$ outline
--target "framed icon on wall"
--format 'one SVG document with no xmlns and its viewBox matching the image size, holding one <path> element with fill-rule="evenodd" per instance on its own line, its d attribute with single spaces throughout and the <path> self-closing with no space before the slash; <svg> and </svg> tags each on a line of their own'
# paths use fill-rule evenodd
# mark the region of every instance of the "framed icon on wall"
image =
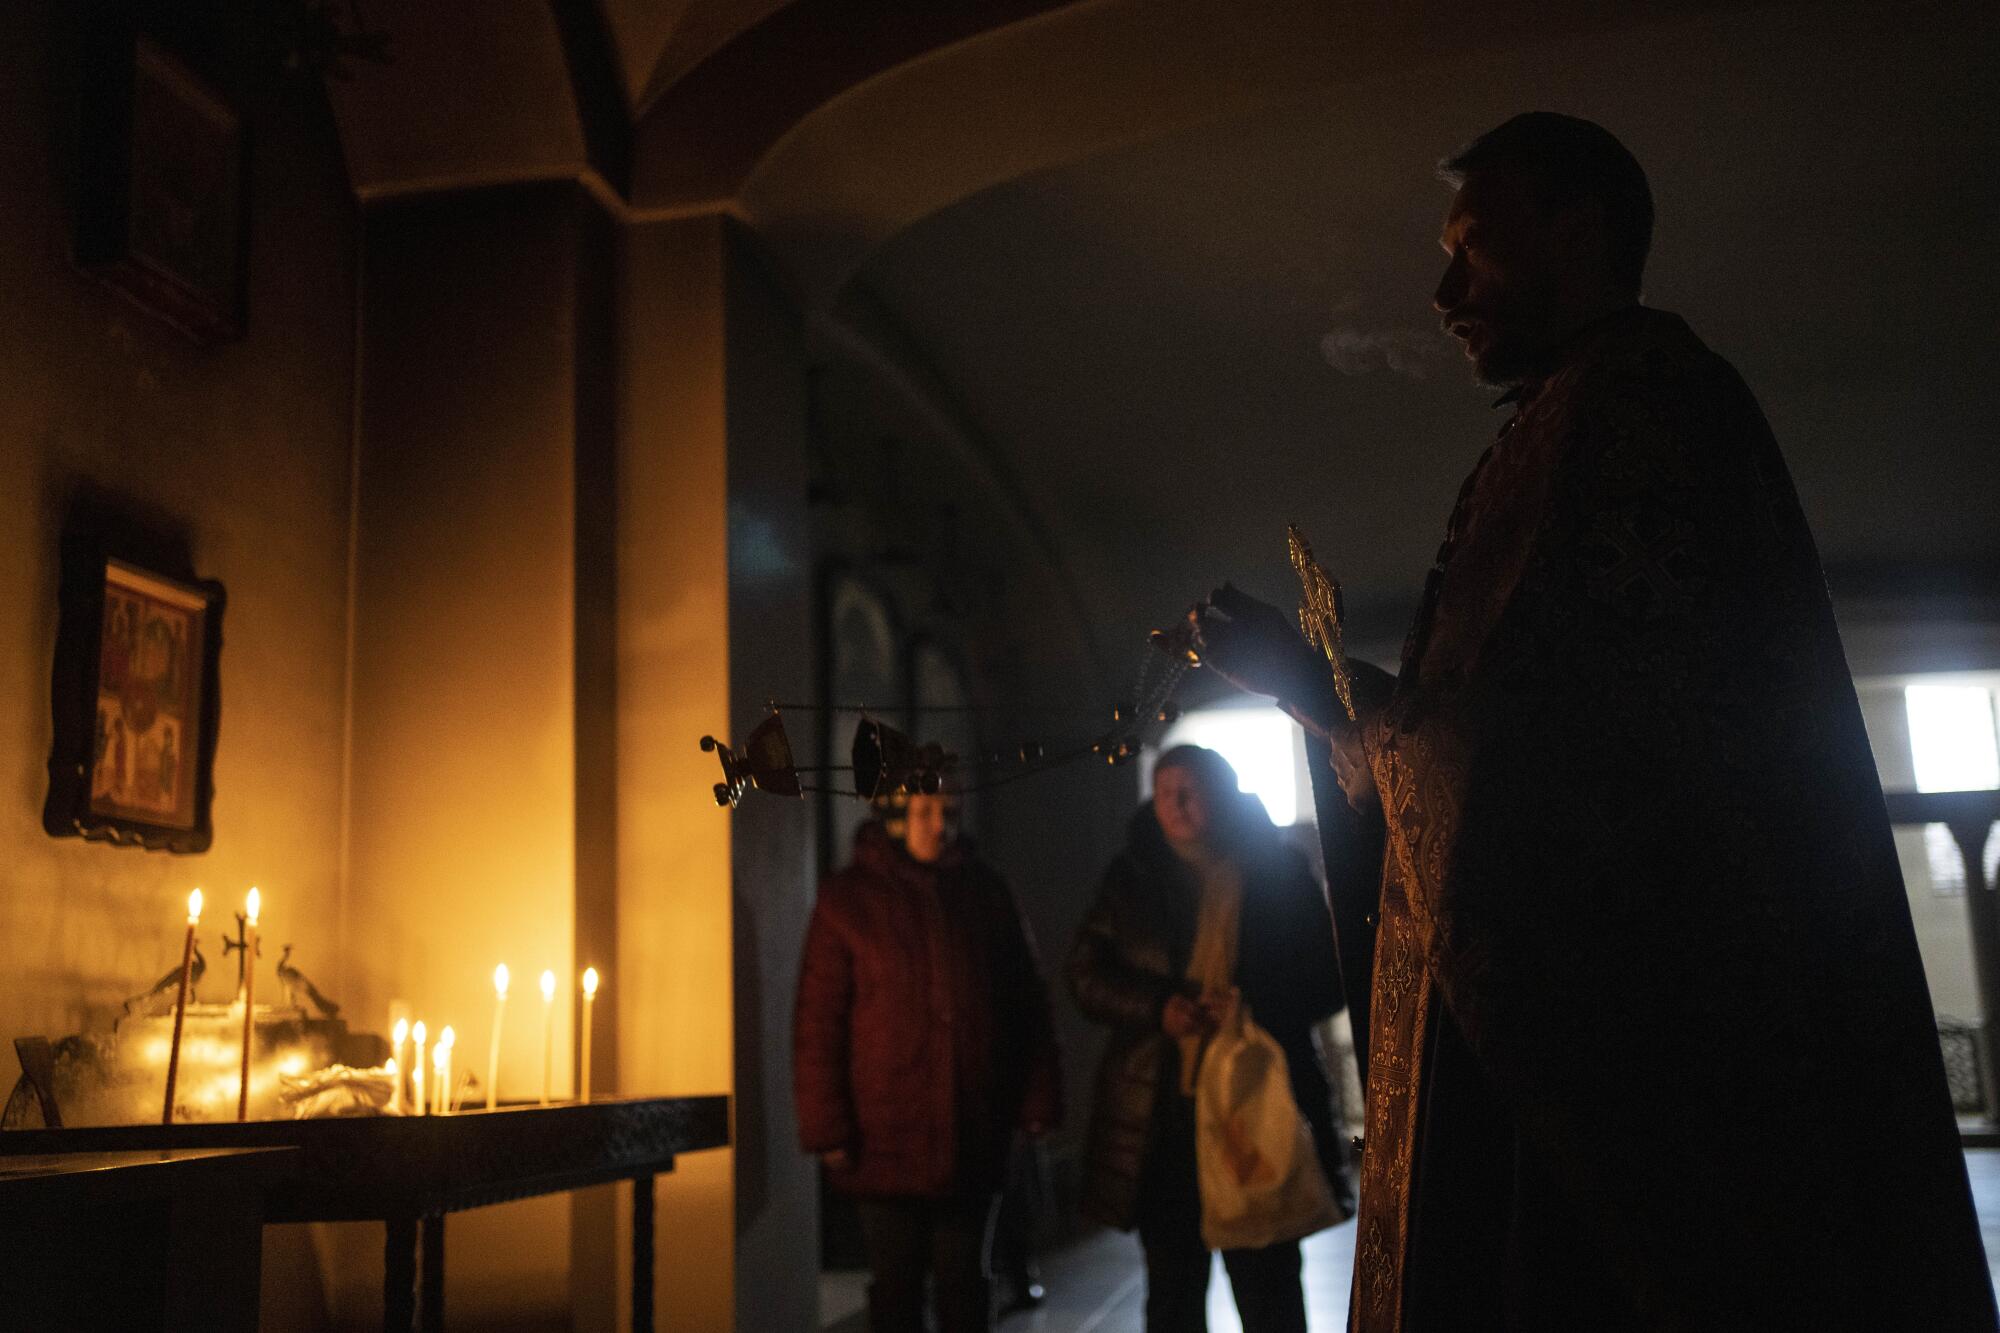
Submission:
<svg viewBox="0 0 2000 1333">
<path fill-rule="evenodd" d="M 75 257 L 80 266 L 154 315 L 203 344 L 230 340 L 243 333 L 248 239 L 247 144 L 243 119 L 225 98 L 179 59 L 143 35 L 108 23 L 93 42 L 86 62 L 79 146 L 83 160 L 77 206 Z"/>
<path fill-rule="evenodd" d="M 65 543 L 57 644 L 51 694 L 54 733 L 44 825 L 46 832 L 182 853 L 204 852 L 211 843 L 212 770 L 219 719 L 219 657 L 225 593 L 220 584 L 144 567 L 90 540 Z"/>
</svg>

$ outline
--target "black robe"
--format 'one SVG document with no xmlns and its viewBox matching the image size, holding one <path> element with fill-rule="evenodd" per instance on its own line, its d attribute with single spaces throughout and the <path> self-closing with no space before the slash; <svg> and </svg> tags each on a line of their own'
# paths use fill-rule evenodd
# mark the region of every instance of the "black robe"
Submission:
<svg viewBox="0 0 2000 1333">
<path fill-rule="evenodd" d="M 1342 815 L 1322 765 L 1317 776 L 1345 968 L 1373 967 L 1366 1030 L 1368 1112 L 1352 1329 L 1992 1330 L 1996 1313 L 1890 828 L 1813 541 L 1770 430 L 1746 385 L 1675 316 L 1634 306 L 1585 330 L 1550 377 L 1516 395 L 1516 412 L 1465 486 L 1407 646 L 1394 698 L 1372 738 L 1386 817 L 1373 827 Z"/>
</svg>

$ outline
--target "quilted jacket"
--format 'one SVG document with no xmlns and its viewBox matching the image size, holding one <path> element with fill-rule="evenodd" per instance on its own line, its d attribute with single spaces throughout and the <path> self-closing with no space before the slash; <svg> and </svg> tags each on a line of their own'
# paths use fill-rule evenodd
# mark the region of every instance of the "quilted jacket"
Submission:
<svg viewBox="0 0 2000 1333">
<path fill-rule="evenodd" d="M 1070 990 L 1085 1015 L 1112 1028 L 1098 1071 L 1088 1136 L 1082 1205 L 1085 1216 L 1112 1226 L 1132 1228 L 1159 1098 L 1177 1094 L 1177 1054 L 1159 1026 L 1161 1009 L 1169 995 L 1193 991 L 1184 976 L 1192 944 L 1198 888 L 1193 871 L 1172 855 L 1149 803 L 1131 819 L 1127 847 L 1109 864 L 1097 897 L 1080 927 L 1066 964 Z M 1339 976 L 1331 921 L 1323 893 L 1302 854 L 1284 843 L 1257 801 L 1245 797 L 1239 822 L 1236 851 L 1245 876 L 1236 981 L 1255 1019 L 1285 1050 L 1296 1099 L 1311 1128 L 1330 1182 L 1341 1180 L 1342 1163 L 1326 1076 L 1312 1028 L 1340 1008 Z"/>
<path fill-rule="evenodd" d="M 853 863 L 823 883 L 809 924 L 796 998 L 794 1030 L 794 1088 L 802 1148 L 816 1154 L 845 1148 L 853 1160 L 829 1176 L 834 1187 L 855 1195 L 939 1197 L 996 1189 L 1016 1128 L 1053 1129 L 1061 1114 L 1058 1062 L 1046 989 L 1029 934 L 1006 884 L 961 842 L 933 864 L 918 863 L 872 821 L 859 831 Z"/>
</svg>

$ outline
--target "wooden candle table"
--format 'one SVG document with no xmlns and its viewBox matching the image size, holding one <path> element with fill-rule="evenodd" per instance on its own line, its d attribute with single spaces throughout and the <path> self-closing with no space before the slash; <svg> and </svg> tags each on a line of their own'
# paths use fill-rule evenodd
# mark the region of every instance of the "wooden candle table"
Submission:
<svg viewBox="0 0 2000 1333">
<path fill-rule="evenodd" d="M 161 1333 L 196 1328 L 215 1333 L 257 1333 L 263 1200 L 270 1188 L 298 1169 L 299 1152 L 288 1147 L 44 1154 L 20 1153 L 0 1158 L 0 1328 L 38 1330 L 117 1329 L 124 1333 Z"/>
<path fill-rule="evenodd" d="M 384 1329 L 443 1328 L 444 1217 L 450 1212 L 626 1180 L 633 1181 L 632 1302 L 634 1330 L 651 1329 L 653 1302 L 653 1182 L 684 1152 L 728 1146 L 727 1097 L 712 1097 L 598 1099 L 586 1104 L 504 1106 L 449 1115 L 14 1130 L 0 1133 L 0 1155 L 250 1148 L 297 1148 L 297 1169 L 264 1186 L 264 1219 L 274 1223 L 373 1220 L 385 1222 Z"/>
</svg>

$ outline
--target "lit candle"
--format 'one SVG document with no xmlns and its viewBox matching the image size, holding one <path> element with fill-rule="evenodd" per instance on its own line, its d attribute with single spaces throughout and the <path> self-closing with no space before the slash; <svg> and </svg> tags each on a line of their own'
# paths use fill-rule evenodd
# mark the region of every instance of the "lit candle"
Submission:
<svg viewBox="0 0 2000 1333">
<path fill-rule="evenodd" d="M 591 1068 L 592 1034 L 591 1028 L 594 1000 L 599 984 L 599 974 L 593 966 L 585 969 L 582 979 L 583 1004 L 582 1015 L 580 1086 L 580 1100 L 587 1104 L 591 1098 Z"/>
<path fill-rule="evenodd" d="M 552 970 L 546 970 L 541 974 L 540 985 L 544 1002 L 542 1028 L 544 1055 L 540 1102 L 543 1106 L 549 1104 L 551 1090 L 553 1043 L 552 1010 L 557 978 Z"/>
<path fill-rule="evenodd" d="M 433 1052 L 435 1087 L 432 1097 L 432 1113 L 442 1115 L 450 1114 L 451 1064 L 452 1050 L 455 1043 L 455 1031 L 448 1025 L 443 1028 Z"/>
<path fill-rule="evenodd" d="M 174 1105 L 181 1040 L 190 983 L 190 974 L 195 934 L 201 912 L 203 897 L 201 889 L 196 888 L 189 895 L 186 933 L 167 1073 L 162 1124 L 171 1124 L 174 1117 Z"/>
<path fill-rule="evenodd" d="M 413 1101 L 411 1113 L 419 1116 L 427 1114 L 425 1060 L 425 1049 L 427 1038 L 427 1029 L 424 1021 L 418 1020 L 411 1031 L 414 1043 L 414 1058 L 412 1066 L 412 1093 Z"/>
<path fill-rule="evenodd" d="M 392 1033 L 393 1055 L 388 1064 L 392 1077 L 391 1113 L 400 1113 L 402 1109 L 402 1090 L 403 1082 L 401 1070 L 404 1047 L 409 1034 L 410 1026 L 407 1018 L 397 1018 Z"/>
<path fill-rule="evenodd" d="M 502 962 L 494 970 L 493 979 L 496 997 L 489 1052 L 488 1075 L 486 1083 L 486 1107 L 489 1111 L 495 1108 L 497 1099 L 497 1079 L 504 1011 L 510 980 L 509 968 Z"/>
<path fill-rule="evenodd" d="M 244 1017 L 239 1085 L 238 1122 L 247 1120 L 247 1100 L 252 1048 L 254 1001 L 254 982 L 257 953 L 257 935 L 261 901 L 260 889 L 252 886 L 247 897 L 245 915 Z"/>
</svg>

